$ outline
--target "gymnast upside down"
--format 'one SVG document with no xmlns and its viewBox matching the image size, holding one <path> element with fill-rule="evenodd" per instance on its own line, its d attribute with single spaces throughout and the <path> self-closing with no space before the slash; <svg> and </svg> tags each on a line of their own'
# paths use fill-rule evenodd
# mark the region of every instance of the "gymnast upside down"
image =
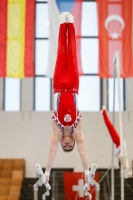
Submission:
<svg viewBox="0 0 133 200">
<path fill-rule="evenodd" d="M 54 159 L 56 155 L 59 143 L 61 144 L 63 151 L 67 152 L 72 151 L 76 141 L 78 150 L 85 173 L 85 179 L 87 179 L 89 175 L 89 168 L 88 159 L 85 147 L 84 137 L 82 131 L 82 118 L 80 113 L 77 107 L 77 99 L 79 87 L 79 76 L 77 60 L 76 51 L 76 44 L 74 24 L 74 18 L 71 14 L 67 12 L 63 12 L 60 16 L 60 24 L 58 41 L 58 45 L 57 56 L 54 74 L 53 79 L 53 89 L 56 96 L 56 108 L 54 111 L 52 118 L 52 133 L 50 141 L 50 147 L 49 154 L 47 159 L 46 166 L 45 176 L 47 181 L 49 181 L 50 171 L 52 167 Z"/>
<path fill-rule="evenodd" d="M 113 125 L 109 119 L 108 115 L 107 114 L 105 106 L 104 105 L 102 109 L 102 113 L 104 120 L 104 121 L 107 127 L 109 132 L 112 139 L 112 140 L 116 146 L 116 158 L 118 158 L 119 166 L 120 164 L 121 148 L 120 143 L 120 139 L 119 135 Z M 129 166 L 127 156 L 125 151 L 127 150 L 125 149 L 124 148 L 123 146 L 124 158 L 124 170 L 125 178 L 126 178 L 130 177 L 132 173 Z"/>
</svg>

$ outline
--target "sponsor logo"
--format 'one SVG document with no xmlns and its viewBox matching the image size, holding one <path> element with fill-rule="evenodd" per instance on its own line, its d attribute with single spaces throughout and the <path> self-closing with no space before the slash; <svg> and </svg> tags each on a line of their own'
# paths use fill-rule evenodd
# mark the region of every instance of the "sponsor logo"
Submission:
<svg viewBox="0 0 133 200">
<path fill-rule="evenodd" d="M 71 122 L 72 120 L 72 119 L 71 115 L 67 114 L 64 116 L 64 121 L 67 122 Z"/>
</svg>

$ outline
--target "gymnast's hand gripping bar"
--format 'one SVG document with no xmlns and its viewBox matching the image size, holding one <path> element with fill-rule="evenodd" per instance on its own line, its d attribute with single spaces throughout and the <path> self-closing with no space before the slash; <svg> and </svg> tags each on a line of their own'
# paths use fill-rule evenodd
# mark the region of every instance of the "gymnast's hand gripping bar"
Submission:
<svg viewBox="0 0 133 200">
<path fill-rule="evenodd" d="M 92 195 L 88 192 L 89 188 L 89 186 L 95 186 L 97 192 L 98 191 L 99 193 L 100 189 L 100 185 L 94 180 L 95 173 L 97 168 L 97 165 L 96 164 L 92 164 L 91 168 L 90 173 L 86 182 L 84 186 L 85 194 L 86 197 L 87 195 L 90 200 L 92 199 Z"/>
<path fill-rule="evenodd" d="M 126 167 L 125 172 L 125 178 L 128 178 L 132 176 L 132 170 L 130 168 L 128 160 L 127 150 L 126 146 L 126 142 L 127 141 L 123 140 L 123 148 L 124 146 L 123 151 L 123 155 L 125 159 L 125 163 Z"/>
<path fill-rule="evenodd" d="M 33 187 L 34 193 L 34 200 L 38 200 L 38 186 L 42 186 L 44 184 L 46 188 L 46 192 L 43 194 L 42 199 L 45 200 L 47 195 L 48 197 L 49 195 L 49 190 L 51 189 L 51 185 L 50 187 L 49 182 L 48 184 L 44 175 L 41 167 L 40 164 L 36 164 L 35 167 L 39 180 L 35 183 Z"/>
</svg>

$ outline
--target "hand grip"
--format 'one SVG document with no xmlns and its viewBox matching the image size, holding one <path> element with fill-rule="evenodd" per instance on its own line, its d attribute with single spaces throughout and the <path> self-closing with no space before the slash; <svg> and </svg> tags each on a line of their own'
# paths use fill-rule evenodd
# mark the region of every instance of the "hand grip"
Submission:
<svg viewBox="0 0 133 200">
<path fill-rule="evenodd" d="M 41 167 L 40 164 L 36 164 L 35 167 L 39 180 L 40 178 L 41 180 L 44 185 L 46 182 L 46 180 Z"/>
</svg>

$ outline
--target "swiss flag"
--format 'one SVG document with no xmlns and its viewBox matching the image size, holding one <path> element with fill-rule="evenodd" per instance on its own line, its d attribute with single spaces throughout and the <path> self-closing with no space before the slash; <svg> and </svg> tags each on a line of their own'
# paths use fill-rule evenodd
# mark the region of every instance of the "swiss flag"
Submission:
<svg viewBox="0 0 133 200">
<path fill-rule="evenodd" d="M 65 172 L 64 175 L 64 186 L 65 196 L 65 200 L 83 200 L 87 199 L 87 198 L 84 193 L 83 187 L 85 183 L 84 180 L 83 173 L 67 172 Z M 89 191 L 90 194 L 92 192 L 92 196 L 92 200 L 95 200 L 95 190 L 94 187 L 91 187 Z M 95 175 L 95 179 L 98 183 L 98 174 L 96 171 Z M 93 189 L 94 189 L 93 193 L 92 191 Z"/>
<path fill-rule="evenodd" d="M 132 47 L 132 0 L 96 0 L 97 2 L 98 18 L 99 40 L 99 76 L 102 78 L 107 78 L 112 77 L 114 68 L 113 65 L 113 60 L 115 53 L 115 51 L 119 51 L 120 53 L 121 72 L 120 75 L 125 78 L 133 76 Z"/>
</svg>

